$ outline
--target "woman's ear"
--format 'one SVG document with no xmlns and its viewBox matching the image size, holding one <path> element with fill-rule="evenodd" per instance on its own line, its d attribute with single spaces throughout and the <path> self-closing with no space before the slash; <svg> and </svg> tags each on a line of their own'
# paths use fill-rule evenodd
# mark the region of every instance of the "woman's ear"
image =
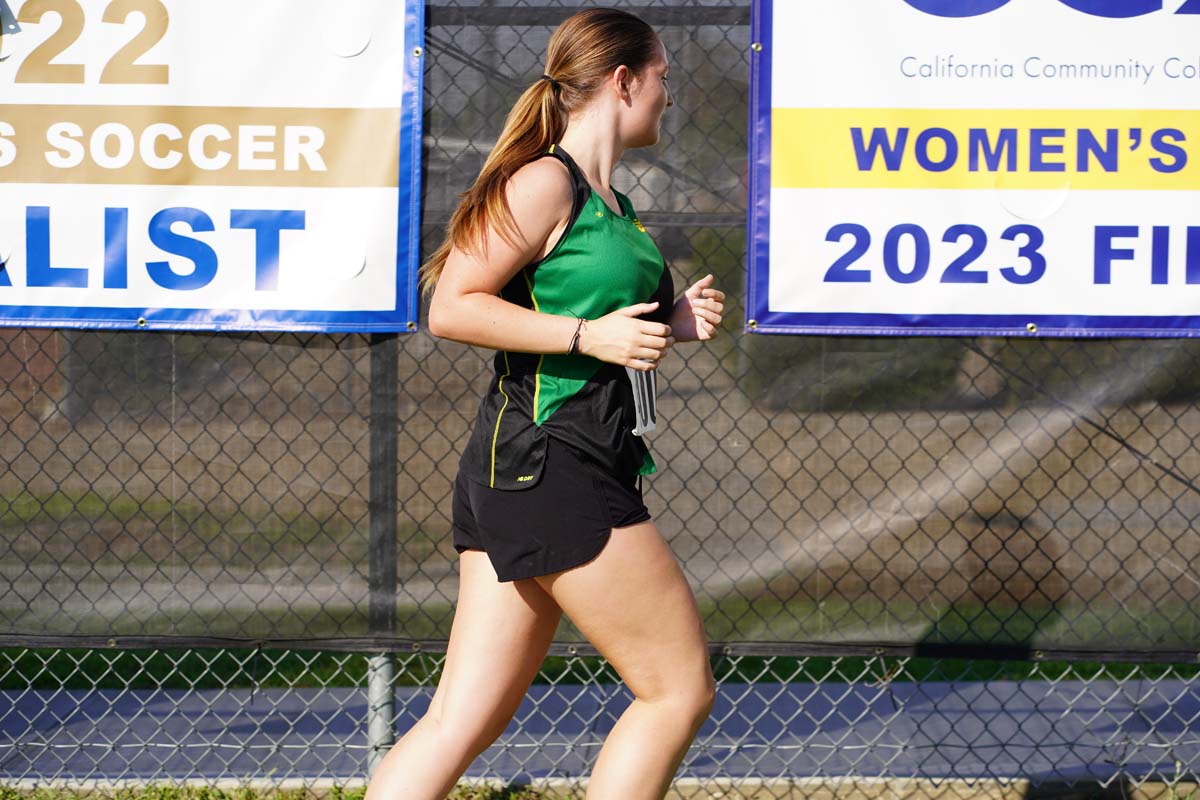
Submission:
<svg viewBox="0 0 1200 800">
<path fill-rule="evenodd" d="M 624 65 L 620 65 L 614 70 L 612 78 L 615 91 L 617 92 L 618 100 L 623 103 L 629 103 L 632 97 L 632 86 L 633 76 L 628 67 Z"/>
</svg>

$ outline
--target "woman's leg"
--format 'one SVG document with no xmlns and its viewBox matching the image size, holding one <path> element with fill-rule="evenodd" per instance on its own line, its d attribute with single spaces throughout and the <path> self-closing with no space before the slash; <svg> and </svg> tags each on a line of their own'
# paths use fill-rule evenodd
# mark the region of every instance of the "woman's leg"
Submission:
<svg viewBox="0 0 1200 800">
<path fill-rule="evenodd" d="M 364 800 L 440 800 L 446 796 L 473 759 L 499 736 L 517 709 L 546 654 L 562 612 L 551 598 L 534 580 L 500 583 L 488 557 L 482 551 L 466 551 L 461 555 L 459 596 L 444 668 L 429 710 L 386 755 L 371 779 Z"/>
<path fill-rule="evenodd" d="M 581 567 L 537 579 L 599 652 L 608 659 L 636 697 L 614 727 L 602 749 L 589 782 L 588 800 L 657 800 L 663 797 L 697 730 L 710 712 L 715 691 L 705 636 L 693 594 L 676 559 L 651 521 L 615 530 L 599 557 Z"/>
</svg>

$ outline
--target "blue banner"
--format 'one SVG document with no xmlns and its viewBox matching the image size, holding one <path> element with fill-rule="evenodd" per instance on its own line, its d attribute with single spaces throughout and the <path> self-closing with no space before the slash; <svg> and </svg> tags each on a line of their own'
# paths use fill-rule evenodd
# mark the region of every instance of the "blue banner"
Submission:
<svg viewBox="0 0 1200 800">
<path fill-rule="evenodd" d="M 754 7 L 751 89 L 748 331 L 781 333 L 935 335 L 1200 336 L 1200 4 L 1095 0 L 894 0 L 814 5 L 756 0 Z"/>
</svg>

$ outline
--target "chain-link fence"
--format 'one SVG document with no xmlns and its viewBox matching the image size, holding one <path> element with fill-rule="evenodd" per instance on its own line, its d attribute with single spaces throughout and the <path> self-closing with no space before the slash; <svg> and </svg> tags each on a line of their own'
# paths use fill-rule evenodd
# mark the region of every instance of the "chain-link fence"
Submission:
<svg viewBox="0 0 1200 800">
<path fill-rule="evenodd" d="M 661 471 L 647 482 L 648 506 L 682 562 L 702 605 L 720 687 L 717 706 L 680 771 L 701 794 L 730 781 L 793 779 L 1007 778 L 1041 785 L 1093 781 L 1120 792 L 1154 782 L 1182 792 L 1200 765 L 1198 512 L 1200 508 L 1200 347 L 1191 341 L 767 337 L 743 335 L 748 3 L 629 2 L 659 29 L 670 55 L 674 98 L 658 148 L 627 153 L 613 184 L 631 197 L 682 285 L 712 271 L 730 294 L 725 334 L 708 347 L 679 346 L 660 370 L 660 427 L 650 441 Z M 452 618 L 457 562 L 449 537 L 449 490 L 489 372 L 489 354 L 429 337 L 0 330 L 0 617 L 0 779 L 363 776 L 393 727 L 407 728 L 429 701 Z M 577 3 L 447 2 L 427 6 L 424 249 L 436 246 L 457 196 L 476 174 L 515 96 L 540 75 L 547 36 Z M 626 698 L 616 678 L 565 622 L 546 667 L 510 730 L 470 773 L 504 781 L 583 776 Z"/>
</svg>

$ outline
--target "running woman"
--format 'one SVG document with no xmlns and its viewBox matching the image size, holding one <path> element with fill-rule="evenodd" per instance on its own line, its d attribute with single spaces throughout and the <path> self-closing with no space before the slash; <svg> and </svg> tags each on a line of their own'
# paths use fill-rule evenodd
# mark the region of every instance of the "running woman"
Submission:
<svg viewBox="0 0 1200 800">
<path fill-rule="evenodd" d="M 635 427 L 634 383 L 646 401 L 646 386 L 626 373 L 653 371 L 675 342 L 712 339 L 722 320 L 724 295 L 707 275 L 675 300 L 670 272 L 627 198 L 611 187 L 611 175 L 624 150 L 658 143 L 662 113 L 672 104 L 665 47 L 650 26 L 629 12 L 594 7 L 566 19 L 549 40 L 546 72 L 518 99 L 490 156 L 451 219 L 446 240 L 423 269 L 424 286 L 433 288 L 428 324 L 433 335 L 496 350 L 494 375 L 462 459 L 453 494 L 453 538 L 460 557 L 460 588 L 444 669 L 429 710 L 388 753 L 372 777 L 365 800 L 434 800 L 445 797 L 471 762 L 503 732 L 541 665 L 563 611 L 617 671 L 635 698 L 607 736 L 587 786 L 590 800 L 661 799 L 712 703 L 715 692 L 702 622 L 686 578 L 643 504 L 640 479 L 656 467 Z"/>
</svg>

